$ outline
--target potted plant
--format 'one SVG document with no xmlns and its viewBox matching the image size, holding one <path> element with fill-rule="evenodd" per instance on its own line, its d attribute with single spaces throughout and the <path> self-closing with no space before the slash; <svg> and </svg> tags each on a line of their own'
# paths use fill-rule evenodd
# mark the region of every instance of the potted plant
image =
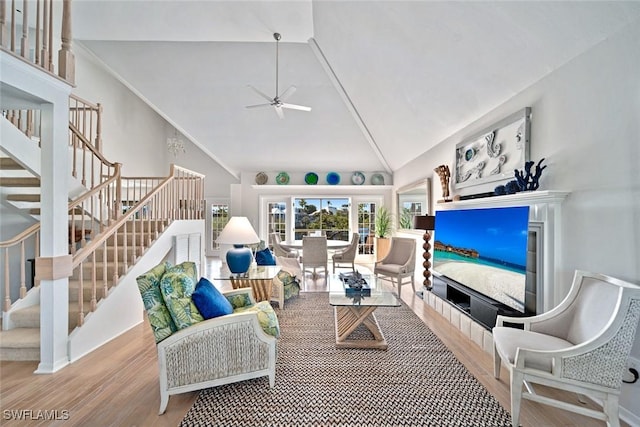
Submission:
<svg viewBox="0 0 640 427">
<path fill-rule="evenodd" d="M 390 244 L 390 239 L 392 223 L 392 217 L 389 211 L 386 207 L 382 206 L 377 210 L 375 218 L 376 254 L 376 261 L 378 261 L 388 254 Z"/>
</svg>

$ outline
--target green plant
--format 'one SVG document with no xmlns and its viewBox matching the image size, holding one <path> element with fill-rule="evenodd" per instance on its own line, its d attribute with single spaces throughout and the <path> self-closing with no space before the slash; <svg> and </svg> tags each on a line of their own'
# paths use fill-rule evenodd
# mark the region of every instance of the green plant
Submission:
<svg viewBox="0 0 640 427">
<path fill-rule="evenodd" d="M 383 206 L 378 209 L 375 216 L 375 233 L 376 237 L 383 238 L 389 237 L 391 233 L 392 217 L 388 209 Z"/>
<path fill-rule="evenodd" d="M 402 208 L 402 210 L 399 221 L 399 228 L 404 229 L 409 229 L 413 228 L 413 215 L 410 209 L 406 208 Z"/>
</svg>

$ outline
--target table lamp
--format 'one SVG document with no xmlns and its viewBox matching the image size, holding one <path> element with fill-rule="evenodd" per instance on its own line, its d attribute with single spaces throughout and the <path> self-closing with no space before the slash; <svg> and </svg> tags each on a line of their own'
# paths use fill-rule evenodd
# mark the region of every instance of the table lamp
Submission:
<svg viewBox="0 0 640 427">
<path fill-rule="evenodd" d="M 435 216 L 425 215 L 423 216 L 415 216 L 413 225 L 415 229 L 425 230 L 423 237 L 424 242 L 423 247 L 424 251 L 423 256 L 424 261 L 423 264 L 424 269 L 423 274 L 424 278 L 423 285 L 428 291 L 432 287 L 430 279 L 430 270 L 431 265 L 430 260 L 431 256 L 430 251 L 431 248 L 430 241 L 431 236 L 429 232 L 435 229 Z"/>
<path fill-rule="evenodd" d="M 252 259 L 252 251 L 243 245 L 260 243 L 260 239 L 249 221 L 247 217 L 231 217 L 216 240 L 220 244 L 230 244 L 235 246 L 226 253 L 226 262 L 231 273 L 238 275 L 246 273 L 251 265 Z"/>
</svg>

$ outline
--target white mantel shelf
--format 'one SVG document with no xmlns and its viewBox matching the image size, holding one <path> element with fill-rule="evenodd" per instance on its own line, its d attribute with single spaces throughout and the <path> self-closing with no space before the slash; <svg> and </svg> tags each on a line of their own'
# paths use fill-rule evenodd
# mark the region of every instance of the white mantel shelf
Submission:
<svg viewBox="0 0 640 427">
<path fill-rule="evenodd" d="M 471 199 L 446 202 L 439 202 L 436 208 L 451 207 L 476 206 L 504 206 L 527 205 L 545 203 L 560 203 L 571 193 L 566 191 L 545 190 L 547 191 L 535 191 L 521 192 L 513 194 Z"/>
<path fill-rule="evenodd" d="M 327 190 L 331 189 L 333 190 L 337 189 L 344 190 L 361 190 L 365 189 L 370 190 L 385 190 L 392 189 L 393 185 L 329 185 L 321 184 L 317 185 L 301 184 L 271 184 L 259 185 L 255 184 L 250 186 L 254 189 L 267 189 L 271 190 L 275 189 L 286 190 L 286 189 L 293 190 L 301 190 L 318 189 Z"/>
</svg>

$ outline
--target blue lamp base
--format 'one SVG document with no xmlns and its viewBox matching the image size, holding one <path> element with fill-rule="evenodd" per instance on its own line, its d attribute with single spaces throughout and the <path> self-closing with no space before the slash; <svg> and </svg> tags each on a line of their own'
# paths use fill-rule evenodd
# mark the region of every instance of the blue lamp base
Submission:
<svg viewBox="0 0 640 427">
<path fill-rule="evenodd" d="M 229 250 L 226 255 L 226 259 L 227 265 L 232 274 L 243 274 L 247 272 L 251 264 L 252 260 L 252 253 L 250 249 L 241 245 L 234 245 L 234 248 Z"/>
</svg>

